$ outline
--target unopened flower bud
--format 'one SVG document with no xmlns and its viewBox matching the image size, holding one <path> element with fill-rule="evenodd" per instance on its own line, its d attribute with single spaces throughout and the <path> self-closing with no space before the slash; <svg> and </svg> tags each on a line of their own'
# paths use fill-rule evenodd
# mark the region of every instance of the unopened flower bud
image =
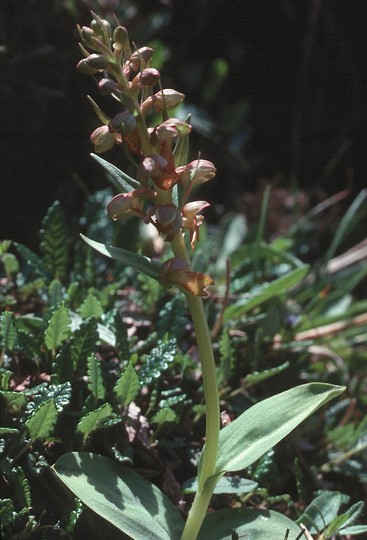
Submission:
<svg viewBox="0 0 367 540">
<path fill-rule="evenodd" d="M 154 221 L 152 220 L 157 229 L 160 233 L 164 234 L 167 241 L 171 241 L 175 235 L 180 230 L 181 226 L 181 216 L 177 208 L 174 204 L 167 204 L 165 205 L 158 205 L 153 207 L 147 215 L 149 219 L 154 216 Z"/>
<path fill-rule="evenodd" d="M 121 93 L 121 88 L 119 84 L 113 80 L 109 78 L 104 78 L 100 80 L 98 84 L 98 88 L 103 95 L 108 95 L 115 94 L 120 95 Z"/>
<path fill-rule="evenodd" d="M 125 48 L 125 47 L 129 42 L 128 32 L 127 32 L 126 28 L 121 26 L 117 26 L 114 31 L 113 38 L 113 46 L 115 50 L 120 50 Z"/>
<path fill-rule="evenodd" d="M 105 55 L 97 54 L 90 54 L 85 60 L 88 66 L 97 70 L 106 70 L 111 67 L 112 63 L 110 59 L 108 59 Z"/>
<path fill-rule="evenodd" d="M 155 132 L 157 139 L 161 142 L 163 142 L 174 137 L 182 137 L 188 135 L 191 131 L 191 126 L 185 122 L 174 118 L 172 118 L 165 121 L 156 128 Z"/>
<path fill-rule="evenodd" d="M 151 86 L 157 83 L 158 83 L 159 79 L 160 79 L 160 75 L 159 71 L 154 68 L 145 68 L 144 70 L 140 72 L 138 76 L 138 80 L 141 85 L 147 86 Z"/>
<path fill-rule="evenodd" d="M 96 18 L 92 20 L 91 25 L 92 30 L 93 30 L 96 35 L 101 36 L 105 35 L 107 38 L 111 38 L 112 34 L 112 29 L 110 24 L 107 20 L 101 19 L 98 15 Z"/>
<path fill-rule="evenodd" d="M 128 133 L 134 131 L 136 128 L 136 120 L 134 116 L 130 113 L 126 111 L 122 111 L 124 112 L 119 113 L 114 117 L 111 120 L 109 124 L 109 129 L 111 133 L 115 132 L 124 133 Z"/>
<path fill-rule="evenodd" d="M 91 28 L 84 26 L 82 28 L 78 27 L 81 37 L 86 45 L 91 48 L 95 48 L 96 44 L 95 39 L 95 34 L 94 32 Z"/>
<path fill-rule="evenodd" d="M 216 169 L 213 163 L 207 160 L 195 160 L 184 166 L 176 168 L 176 172 L 180 178 L 180 183 L 186 186 L 187 184 L 192 182 L 193 185 L 203 183 L 209 180 L 215 176 Z"/>
<path fill-rule="evenodd" d="M 107 207 L 108 216 L 114 220 L 114 221 L 127 218 L 132 215 L 139 215 L 144 214 L 143 209 L 145 200 L 152 200 L 156 195 L 153 189 L 137 189 L 127 193 L 122 193 L 115 196 L 110 202 Z"/>
<path fill-rule="evenodd" d="M 160 91 L 153 95 L 148 97 L 142 104 L 140 107 L 141 112 L 145 115 L 150 109 L 154 109 L 155 112 L 162 112 L 165 107 L 167 111 L 175 108 L 182 102 L 185 97 L 185 95 L 172 89 L 165 89 L 162 91 Z"/>
<path fill-rule="evenodd" d="M 95 148 L 96 153 L 101 153 L 109 150 L 115 145 L 116 139 L 114 135 L 109 131 L 108 126 L 103 125 L 95 129 L 91 135 L 90 139 Z"/>
<path fill-rule="evenodd" d="M 142 47 L 134 52 L 131 56 L 130 59 L 130 67 L 133 71 L 137 72 L 141 68 L 142 62 L 145 64 L 150 60 L 153 54 L 153 49 L 149 47 Z"/>
</svg>

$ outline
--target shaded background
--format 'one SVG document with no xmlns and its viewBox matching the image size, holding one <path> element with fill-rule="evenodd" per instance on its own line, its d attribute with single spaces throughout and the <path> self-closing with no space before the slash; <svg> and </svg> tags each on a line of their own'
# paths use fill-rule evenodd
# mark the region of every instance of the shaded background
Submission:
<svg viewBox="0 0 367 540">
<path fill-rule="evenodd" d="M 200 149 L 203 157 L 214 161 L 218 169 L 217 181 L 205 185 L 205 197 L 212 202 L 211 219 L 215 220 L 227 209 L 243 210 L 245 192 L 255 192 L 265 183 L 332 194 L 348 186 L 354 195 L 366 184 L 367 139 L 366 116 L 367 75 L 366 42 L 367 9 L 364 1 L 322 0 L 231 0 L 114 1 L 72 0 L 24 0 L 20 2 L 0 1 L 1 238 L 9 238 L 33 247 L 37 244 L 41 219 L 54 199 L 59 199 L 70 218 L 78 217 L 87 193 L 107 186 L 103 173 L 90 157 L 89 135 L 98 123 L 86 100 L 88 92 L 103 106 L 105 102 L 96 93 L 94 80 L 75 71 L 80 56 L 76 23 L 90 25 L 90 9 L 110 19 L 115 12 L 138 46 L 153 42 L 164 85 L 186 93 L 185 109 L 193 114 L 192 160 Z M 103 155 L 122 168 L 126 167 L 118 149 Z"/>
</svg>

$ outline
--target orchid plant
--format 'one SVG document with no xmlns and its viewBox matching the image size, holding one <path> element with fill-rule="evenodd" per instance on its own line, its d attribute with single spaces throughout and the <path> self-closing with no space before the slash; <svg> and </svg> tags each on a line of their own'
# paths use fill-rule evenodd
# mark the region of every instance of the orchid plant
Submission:
<svg viewBox="0 0 367 540">
<path fill-rule="evenodd" d="M 83 237 L 88 244 L 104 255 L 121 261 L 157 280 L 165 287 L 176 287 L 185 295 L 194 326 L 200 359 L 206 411 L 205 445 L 202 450 L 196 480 L 193 484 L 194 500 L 186 520 L 166 497 L 158 489 L 126 467 L 120 466 L 101 456 L 80 453 L 66 454 L 53 466 L 56 474 L 81 500 L 131 538 L 138 540 L 147 538 L 193 540 L 197 538 L 233 538 L 250 529 L 256 539 L 273 538 L 296 538 L 303 534 L 300 526 L 275 512 L 264 513 L 246 508 L 229 509 L 206 515 L 212 495 L 224 475 L 240 471 L 251 465 L 318 408 L 343 391 L 342 387 L 318 383 L 312 383 L 293 388 L 256 404 L 222 429 L 220 425 L 220 404 L 212 342 L 203 302 L 214 282 L 209 275 L 194 270 L 191 261 L 196 244 L 200 241 L 200 228 L 204 219 L 201 212 L 210 205 L 207 201 L 190 201 L 195 186 L 213 179 L 217 170 L 213 163 L 199 156 L 188 162 L 189 147 L 188 138 L 192 128 L 189 121 L 169 116 L 183 101 L 185 95 L 173 89 L 162 89 L 160 73 L 152 65 L 153 48 L 132 46 L 126 29 L 118 24 L 113 30 L 109 22 L 93 14 L 92 26 L 79 28 L 83 58 L 78 65 L 78 70 L 97 79 L 100 92 L 111 97 L 121 110 L 110 119 L 93 100 L 89 99 L 102 125 L 92 132 L 91 141 L 96 152 L 93 156 L 109 173 L 117 192 L 107 206 L 108 216 L 115 221 L 137 216 L 146 224 L 151 224 L 170 246 L 173 257 L 163 262 Z M 98 155 L 111 149 L 115 145 L 119 145 L 134 167 L 133 177 L 124 173 Z M 296 276 L 299 281 L 304 278 L 305 271 Z"/>
</svg>

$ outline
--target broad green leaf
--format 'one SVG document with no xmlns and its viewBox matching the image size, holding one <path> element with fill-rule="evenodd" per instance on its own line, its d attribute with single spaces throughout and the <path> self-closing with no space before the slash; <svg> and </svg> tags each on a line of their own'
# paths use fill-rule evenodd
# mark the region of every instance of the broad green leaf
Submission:
<svg viewBox="0 0 367 540">
<path fill-rule="evenodd" d="M 178 417 L 175 411 L 168 407 L 167 407 L 160 409 L 153 417 L 151 421 L 151 422 L 160 425 L 168 423 L 177 423 L 178 421 Z"/>
<path fill-rule="evenodd" d="M 287 290 L 301 282 L 309 271 L 309 266 L 306 265 L 295 269 L 283 276 L 261 286 L 252 297 L 243 299 L 225 309 L 224 316 L 224 322 L 240 317 L 252 309 L 260 305 L 272 297 L 280 295 L 286 292 Z"/>
<path fill-rule="evenodd" d="M 118 189 L 119 192 L 129 192 L 133 189 L 138 189 L 142 187 L 140 183 L 136 180 L 132 178 L 112 164 L 97 155 L 92 153 L 91 157 L 99 163 L 109 174 L 112 179 L 112 183 L 114 187 Z"/>
<path fill-rule="evenodd" d="M 83 503 L 123 532 L 135 540 L 179 540 L 183 527 L 183 520 L 178 510 L 158 488 L 138 475 L 131 469 L 125 466 L 117 464 L 102 456 L 85 453 L 70 453 L 62 456 L 54 466 L 54 470 L 60 479 Z"/>
<path fill-rule="evenodd" d="M 105 421 L 112 417 L 113 413 L 111 405 L 109 403 L 105 403 L 97 409 L 93 411 L 86 414 L 79 422 L 77 426 L 76 431 L 83 434 L 83 439 L 86 440 L 91 433 L 104 426 Z"/>
<path fill-rule="evenodd" d="M 15 409 L 21 408 L 26 405 L 26 400 L 24 394 L 20 392 L 12 391 L 0 391 L 0 395 L 5 401 L 7 405 L 8 409 L 17 408 Z"/>
<path fill-rule="evenodd" d="M 125 265 L 130 266 L 136 270 L 140 271 L 153 278 L 158 280 L 160 276 L 161 263 L 158 262 L 141 255 L 119 248 L 114 247 L 107 244 L 103 244 L 90 239 L 81 234 L 81 238 L 89 245 L 101 254 L 124 263 Z"/>
<path fill-rule="evenodd" d="M 116 383 L 114 387 L 114 393 L 118 402 L 123 406 L 127 406 L 134 400 L 138 393 L 140 389 L 140 382 L 139 377 L 134 368 L 130 361 L 125 370 L 120 377 Z"/>
<path fill-rule="evenodd" d="M 96 358 L 95 354 L 91 354 L 87 359 L 88 388 L 91 392 L 94 397 L 96 402 L 105 398 L 106 392 L 104 384 L 100 362 Z"/>
<path fill-rule="evenodd" d="M 240 494 L 253 492 L 258 487 L 258 483 L 253 481 L 237 477 L 221 477 L 215 487 L 213 493 L 216 494 Z M 182 491 L 185 493 L 195 493 L 198 488 L 198 482 L 196 477 L 184 483 Z"/>
<path fill-rule="evenodd" d="M 301 517 L 296 522 L 301 523 L 313 534 L 323 531 L 337 516 L 340 508 L 343 502 L 343 493 L 327 491 L 316 497 L 304 511 Z"/>
<path fill-rule="evenodd" d="M 309 383 L 291 389 L 264 400 L 251 407 L 243 413 L 235 420 L 223 428 L 220 432 L 216 473 L 234 472 L 244 469 L 252 464 L 294 429 L 305 419 L 327 402 L 344 391 L 344 387 L 321 383 Z"/>
<path fill-rule="evenodd" d="M 295 540 L 301 532 L 300 527 L 285 516 L 272 510 L 261 510 L 246 508 L 228 509 L 220 510 L 207 514 L 199 533 L 198 540 L 230 540 L 233 530 L 237 533 L 242 540 L 283 540 L 286 538 L 289 540 Z M 289 531 L 288 538 L 286 535 L 288 529 Z"/>
<path fill-rule="evenodd" d="M 14 323 L 14 318 L 13 312 L 8 311 L 4 311 L 0 317 L 0 336 L 2 339 L 2 349 L 12 351 L 16 343 L 17 335 L 16 329 Z"/>
<path fill-rule="evenodd" d="M 26 425 L 30 437 L 32 441 L 37 440 L 44 440 L 48 438 L 51 434 L 53 430 L 57 420 L 58 415 L 54 400 L 51 399 L 41 405 L 35 412 L 30 419 L 27 420 Z"/>
<path fill-rule="evenodd" d="M 54 350 L 65 340 L 69 337 L 70 333 L 70 323 L 71 323 L 67 307 L 65 305 L 61 304 L 52 314 L 45 332 L 45 339 L 44 337 L 45 344 L 48 350 Z"/>
<path fill-rule="evenodd" d="M 80 313 L 83 319 L 87 319 L 91 317 L 98 319 L 102 316 L 103 312 L 102 306 L 100 302 L 94 294 L 89 293 L 84 300 L 80 308 Z"/>
</svg>

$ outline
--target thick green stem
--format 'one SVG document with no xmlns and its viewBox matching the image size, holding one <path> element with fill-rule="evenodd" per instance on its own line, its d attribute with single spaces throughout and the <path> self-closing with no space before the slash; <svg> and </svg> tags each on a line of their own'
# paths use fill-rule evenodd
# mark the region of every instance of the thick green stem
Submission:
<svg viewBox="0 0 367 540">
<path fill-rule="evenodd" d="M 206 408 L 206 422 L 205 445 L 202 456 L 198 479 L 198 490 L 196 494 L 182 535 L 180 540 L 195 540 L 198 534 L 206 513 L 212 494 L 212 489 L 205 485 L 206 480 L 215 473 L 217 457 L 220 423 L 219 395 L 217 385 L 215 364 L 212 343 L 202 299 L 186 292 L 186 297 L 193 321 L 201 364 Z M 182 235 L 178 233 L 171 243 L 172 249 L 176 257 L 188 261 L 188 255 Z"/>
</svg>

